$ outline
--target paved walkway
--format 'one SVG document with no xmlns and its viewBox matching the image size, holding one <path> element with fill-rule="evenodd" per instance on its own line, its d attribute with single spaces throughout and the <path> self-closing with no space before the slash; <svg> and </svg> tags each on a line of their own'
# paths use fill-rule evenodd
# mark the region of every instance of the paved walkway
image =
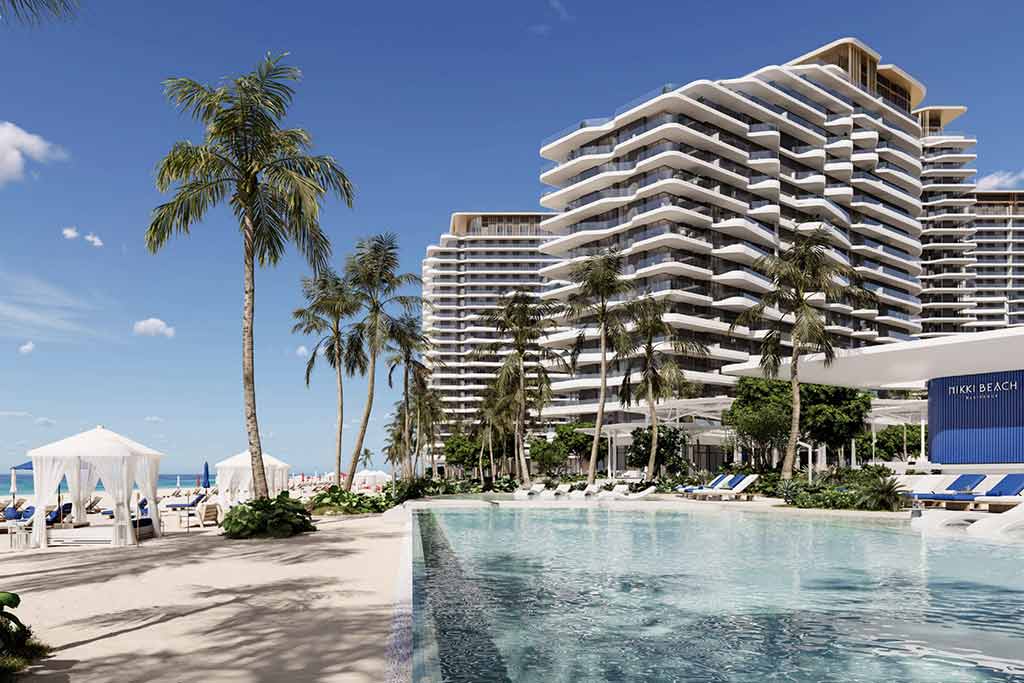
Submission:
<svg viewBox="0 0 1024 683">
<path fill-rule="evenodd" d="M 137 548 L 78 548 L 4 554 L 1 589 L 19 593 L 23 601 L 17 612 L 54 651 L 51 657 L 34 667 L 28 681 L 216 681 L 221 682 L 282 681 L 381 682 L 384 678 L 404 527 L 402 519 L 374 516 L 340 519 L 319 524 L 320 532 L 283 540 L 230 541 L 210 532 L 150 541 Z"/>
</svg>

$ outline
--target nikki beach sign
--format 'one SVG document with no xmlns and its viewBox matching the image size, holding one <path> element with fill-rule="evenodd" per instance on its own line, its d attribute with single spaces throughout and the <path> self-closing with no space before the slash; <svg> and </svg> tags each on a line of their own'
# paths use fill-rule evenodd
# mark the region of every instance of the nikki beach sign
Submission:
<svg viewBox="0 0 1024 683">
<path fill-rule="evenodd" d="M 995 396 L 1002 392 L 1018 391 L 1018 384 L 1017 380 L 1007 380 L 998 381 L 966 383 L 950 385 L 947 389 L 948 396 L 954 396 L 970 398 L 982 398 Z"/>
</svg>

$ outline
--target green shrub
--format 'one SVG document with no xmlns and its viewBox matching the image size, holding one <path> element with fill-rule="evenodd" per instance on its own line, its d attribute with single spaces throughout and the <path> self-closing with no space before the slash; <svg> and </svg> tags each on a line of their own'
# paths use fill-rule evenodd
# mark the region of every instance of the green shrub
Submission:
<svg viewBox="0 0 1024 683">
<path fill-rule="evenodd" d="M 268 537 L 280 538 L 287 537 L 300 533 L 315 531 L 316 527 L 312 524 L 310 512 L 297 500 L 291 499 L 286 491 L 273 498 L 258 498 L 232 508 L 225 516 L 223 526 L 225 536 L 234 539 L 243 539 L 257 537 Z"/>
<path fill-rule="evenodd" d="M 344 514 L 355 514 L 378 513 L 383 512 L 393 506 L 392 498 L 384 493 L 378 495 L 345 491 L 343 487 L 335 485 L 313 496 L 308 505 L 309 510 L 314 513 L 321 514 L 325 512 L 332 512 Z"/>
<path fill-rule="evenodd" d="M 496 492 L 504 492 L 508 493 L 513 492 L 518 488 L 518 481 L 510 476 L 506 475 L 494 479 L 492 483 L 492 490 Z"/>
<path fill-rule="evenodd" d="M 887 475 L 876 475 L 859 488 L 856 503 L 857 507 L 868 510 L 876 510 L 899 511 L 904 503 L 901 494 L 904 489 L 895 478 Z"/>
<path fill-rule="evenodd" d="M 21 601 L 17 594 L 8 592 L 0 592 L 0 680 L 13 680 L 13 674 L 25 668 L 34 660 L 46 655 L 49 648 L 32 638 L 32 630 L 9 611 L 18 607 Z"/>
</svg>

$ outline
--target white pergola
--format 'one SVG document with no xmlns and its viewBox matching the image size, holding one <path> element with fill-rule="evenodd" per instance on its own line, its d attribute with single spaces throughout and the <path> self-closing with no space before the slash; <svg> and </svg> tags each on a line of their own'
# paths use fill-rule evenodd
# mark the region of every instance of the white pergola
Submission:
<svg viewBox="0 0 1024 683">
<path fill-rule="evenodd" d="M 32 450 L 28 454 L 32 462 L 36 509 L 33 517 L 32 542 L 33 547 L 47 547 L 46 506 L 64 476 L 68 481 L 73 513 L 77 521 L 85 521 L 85 500 L 94 490 L 98 481 L 102 481 L 106 493 L 111 497 L 114 516 L 114 525 L 111 543 L 116 546 L 127 545 L 137 539 L 132 530 L 130 505 L 133 488 L 137 485 L 142 495 L 150 501 L 149 510 L 157 511 L 156 499 L 161 453 L 102 427 L 98 427 Z M 153 519 L 154 534 L 160 536 L 159 519 Z"/>
<path fill-rule="evenodd" d="M 252 479 L 252 464 L 250 452 L 246 450 L 217 463 L 215 467 L 219 499 L 223 510 L 226 511 L 251 494 L 253 488 Z M 272 498 L 288 487 L 290 465 L 264 452 L 262 458 L 269 494 Z"/>
<path fill-rule="evenodd" d="M 872 400 L 872 408 L 866 419 L 871 428 L 872 436 L 872 459 L 875 455 L 876 431 L 878 426 L 895 426 L 902 425 L 904 429 L 904 459 L 907 459 L 906 444 L 906 428 L 908 424 L 919 424 L 920 440 L 919 456 L 922 460 L 926 459 L 926 452 L 925 429 L 928 417 L 928 401 L 924 399 L 877 399 Z"/>
</svg>

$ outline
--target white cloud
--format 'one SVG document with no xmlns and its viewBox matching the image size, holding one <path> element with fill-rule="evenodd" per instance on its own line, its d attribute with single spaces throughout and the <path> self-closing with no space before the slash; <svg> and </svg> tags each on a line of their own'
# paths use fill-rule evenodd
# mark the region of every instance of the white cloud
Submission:
<svg viewBox="0 0 1024 683">
<path fill-rule="evenodd" d="M 62 234 L 65 239 L 69 240 L 73 240 L 79 238 L 79 232 L 75 226 L 70 226 L 62 229 Z"/>
<path fill-rule="evenodd" d="M 1015 189 L 1024 183 L 1024 170 L 1015 172 L 1011 171 L 997 171 L 986 175 L 980 178 L 977 182 L 977 189 L 982 191 L 1004 189 Z"/>
<path fill-rule="evenodd" d="M 94 247 L 98 248 L 102 247 L 104 243 L 98 236 L 93 233 L 89 233 L 83 238 L 88 242 Z"/>
<path fill-rule="evenodd" d="M 309 356 L 309 350 L 305 345 L 301 345 L 297 347 L 295 352 L 296 356 L 305 358 Z"/>
<path fill-rule="evenodd" d="M 573 21 L 573 16 L 568 11 L 564 4 L 559 0 L 547 0 L 550 7 L 558 16 L 561 21 Z"/>
<path fill-rule="evenodd" d="M 35 344 L 30 340 L 23 344 L 18 347 L 18 353 L 24 355 L 31 354 L 35 349 Z"/>
<path fill-rule="evenodd" d="M 39 417 L 35 419 L 35 424 L 41 426 L 45 427 L 49 427 L 55 425 L 56 421 L 52 419 L 45 417 Z"/>
<path fill-rule="evenodd" d="M 24 340 L 29 337 L 35 341 L 63 341 L 102 336 L 86 324 L 87 320 L 97 308 L 95 304 L 35 276 L 4 271 L 0 267 L 0 338 Z"/>
<path fill-rule="evenodd" d="M 12 411 L 7 410 L 3 411 L 0 411 L 0 418 L 4 417 L 15 418 L 27 418 L 31 417 L 31 413 L 24 411 Z"/>
<path fill-rule="evenodd" d="M 150 423 L 160 423 L 164 422 L 164 418 L 157 416 L 146 416 L 144 419 L 145 422 Z"/>
<path fill-rule="evenodd" d="M 67 158 L 67 153 L 60 147 L 35 134 L 29 133 L 11 122 L 0 121 L 0 187 L 10 182 L 22 180 L 25 174 L 26 159 L 42 163 L 53 160 L 62 160 Z"/>
<path fill-rule="evenodd" d="M 164 336 L 168 338 L 173 338 L 175 334 L 175 328 L 169 326 L 162 320 L 158 318 L 149 318 L 144 320 L 138 321 L 133 324 L 133 334 L 140 336 Z"/>
</svg>

